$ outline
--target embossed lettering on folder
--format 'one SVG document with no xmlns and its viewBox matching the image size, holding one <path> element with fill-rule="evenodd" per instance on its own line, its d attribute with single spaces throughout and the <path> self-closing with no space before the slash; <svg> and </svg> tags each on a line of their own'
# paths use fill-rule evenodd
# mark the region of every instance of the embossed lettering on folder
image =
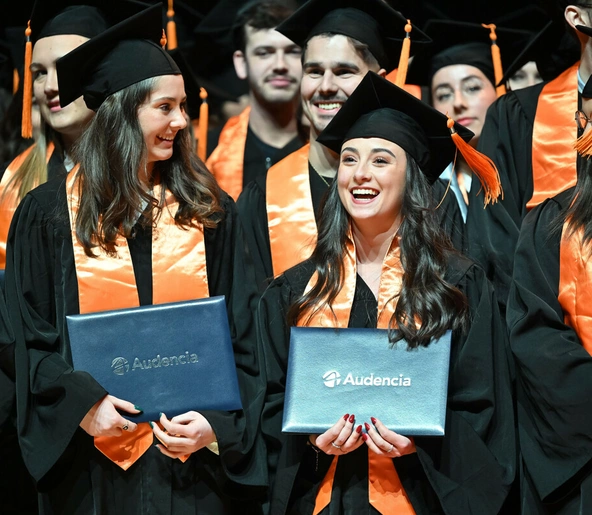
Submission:
<svg viewBox="0 0 592 515">
<path fill-rule="evenodd" d="M 450 355 L 451 331 L 447 331 L 443 337 L 427 346 L 408 351 L 406 341 L 399 341 L 394 347 L 389 343 L 387 331 L 383 329 L 347 329 L 300 327 L 291 327 L 291 333 L 282 431 L 293 433 L 317 434 L 326 431 L 346 412 L 355 414 L 357 422 L 369 421 L 372 416 L 379 418 L 388 428 L 401 434 L 411 436 L 444 434 Z"/>
<path fill-rule="evenodd" d="M 157 420 L 161 411 L 170 417 L 192 410 L 234 410 L 242 408 L 224 297 L 217 296 L 203 299 L 85 314 L 66 316 L 74 369 L 87 371 L 111 394 L 141 407 L 145 411 L 133 417 L 134 421 Z"/>
</svg>

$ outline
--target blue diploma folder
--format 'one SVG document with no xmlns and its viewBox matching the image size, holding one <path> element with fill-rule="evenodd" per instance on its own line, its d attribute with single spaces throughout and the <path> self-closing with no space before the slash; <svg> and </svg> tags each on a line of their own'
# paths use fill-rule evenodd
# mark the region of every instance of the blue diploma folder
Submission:
<svg viewBox="0 0 592 515">
<path fill-rule="evenodd" d="M 392 346 L 388 339 L 388 331 L 381 329 L 344 329 L 305 327 L 292 327 L 291 332 L 282 431 L 289 433 L 320 434 L 330 428 L 346 413 L 355 414 L 356 425 L 377 417 L 390 429 L 404 435 L 415 436 L 424 435 L 435 436 L 444 435 L 450 356 L 451 330 L 428 346 L 410 350 L 403 339 Z"/>
<path fill-rule="evenodd" d="M 136 415 L 122 414 L 136 422 L 158 420 L 160 411 L 170 417 L 192 410 L 217 410 L 230 411 L 242 408 L 224 295 L 203 299 L 68 316 L 66 316 L 74 369 L 87 371 L 112 395 L 131 402 L 143 409 L 143 413 Z"/>
</svg>

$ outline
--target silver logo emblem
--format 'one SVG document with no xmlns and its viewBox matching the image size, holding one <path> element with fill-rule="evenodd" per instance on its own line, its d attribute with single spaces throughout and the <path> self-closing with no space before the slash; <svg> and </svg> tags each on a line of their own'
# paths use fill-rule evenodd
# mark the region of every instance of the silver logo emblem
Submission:
<svg viewBox="0 0 592 515">
<path fill-rule="evenodd" d="M 125 358 L 121 357 L 116 357 L 118 358 L 113 359 L 111 366 L 113 370 L 113 373 L 117 375 L 124 375 L 126 371 L 127 373 L 129 370 L 129 366 L 128 362 Z"/>
</svg>

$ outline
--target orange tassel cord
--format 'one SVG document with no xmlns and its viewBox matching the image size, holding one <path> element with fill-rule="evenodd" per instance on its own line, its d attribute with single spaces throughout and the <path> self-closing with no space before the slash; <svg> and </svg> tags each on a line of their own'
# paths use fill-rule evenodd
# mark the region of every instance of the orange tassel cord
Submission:
<svg viewBox="0 0 592 515">
<path fill-rule="evenodd" d="M 168 4 L 167 17 L 168 19 L 167 26 L 168 44 L 167 49 L 170 50 L 176 49 L 178 45 L 177 42 L 176 24 L 174 20 L 175 13 L 173 6 L 173 0 L 168 0 Z"/>
<path fill-rule="evenodd" d="M 160 42 L 162 48 L 165 49 L 165 48 L 167 44 L 167 37 L 164 29 L 163 28 L 161 37 Z"/>
<path fill-rule="evenodd" d="M 33 137 L 32 122 L 32 97 L 33 93 L 32 88 L 32 73 L 30 68 L 32 60 L 32 47 L 30 22 L 29 20 L 25 33 L 26 38 L 24 71 L 23 92 L 23 106 L 22 113 L 21 134 L 23 138 L 29 139 Z"/>
<path fill-rule="evenodd" d="M 503 71 L 500 48 L 497 43 L 497 36 L 495 30 L 497 25 L 493 24 L 481 24 L 485 28 L 490 29 L 490 34 L 492 59 L 494 68 L 495 83 L 499 84 L 503 77 Z M 503 84 L 496 87 L 496 91 L 498 98 L 506 93 L 506 88 Z"/>
<path fill-rule="evenodd" d="M 202 101 L 199 112 L 198 138 L 197 149 L 197 154 L 200 159 L 205 162 L 207 150 L 207 141 L 208 123 L 209 109 L 207 101 L 207 91 L 202 87 L 200 87 L 200 97 Z"/>
<path fill-rule="evenodd" d="M 480 181 L 485 197 L 484 202 L 484 206 L 495 203 L 500 195 L 504 198 L 498 170 L 495 164 L 490 158 L 478 151 L 462 139 L 462 138 L 454 129 L 454 120 L 448 117 L 447 126 L 451 133 L 451 137 L 455 145 L 470 168 Z"/>
<path fill-rule="evenodd" d="M 410 35 L 412 28 L 410 20 L 408 19 L 405 28 L 406 35 L 403 41 L 398 68 L 395 81 L 395 85 L 402 88 L 405 85 L 409 59 L 410 51 L 411 40 Z"/>
<path fill-rule="evenodd" d="M 583 134 L 578 138 L 574 144 L 574 148 L 581 156 L 589 158 L 592 154 L 592 130 L 589 130 Z"/>
</svg>

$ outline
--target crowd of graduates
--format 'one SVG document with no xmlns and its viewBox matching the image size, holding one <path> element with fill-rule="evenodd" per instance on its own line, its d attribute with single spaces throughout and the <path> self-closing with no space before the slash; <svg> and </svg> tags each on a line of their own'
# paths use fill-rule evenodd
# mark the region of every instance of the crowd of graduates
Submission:
<svg viewBox="0 0 592 515">
<path fill-rule="evenodd" d="M 592 512 L 592 425 L 587 425 L 592 344 L 591 264 L 592 201 L 592 1 L 546 0 L 492 10 L 478 5 L 461 17 L 436 3 L 389 0 L 221 0 L 214 2 L 127 0 L 36 0 L 15 7 L 0 24 L 0 513 L 83 514 L 437 514 L 584 514 Z M 152 422 L 133 422 L 141 408 L 130 398 L 117 398 L 87 372 L 74 367 L 67 316 L 186 301 L 224 296 L 243 409 L 235 411 L 189 409 L 186 413 L 162 413 Z M 382 422 L 381 404 L 369 420 L 359 419 L 349 405 L 323 434 L 282 432 L 292 327 L 384 330 L 390 346 L 428 347 L 448 332 L 452 333 L 444 436 L 404 435 Z"/>
</svg>

